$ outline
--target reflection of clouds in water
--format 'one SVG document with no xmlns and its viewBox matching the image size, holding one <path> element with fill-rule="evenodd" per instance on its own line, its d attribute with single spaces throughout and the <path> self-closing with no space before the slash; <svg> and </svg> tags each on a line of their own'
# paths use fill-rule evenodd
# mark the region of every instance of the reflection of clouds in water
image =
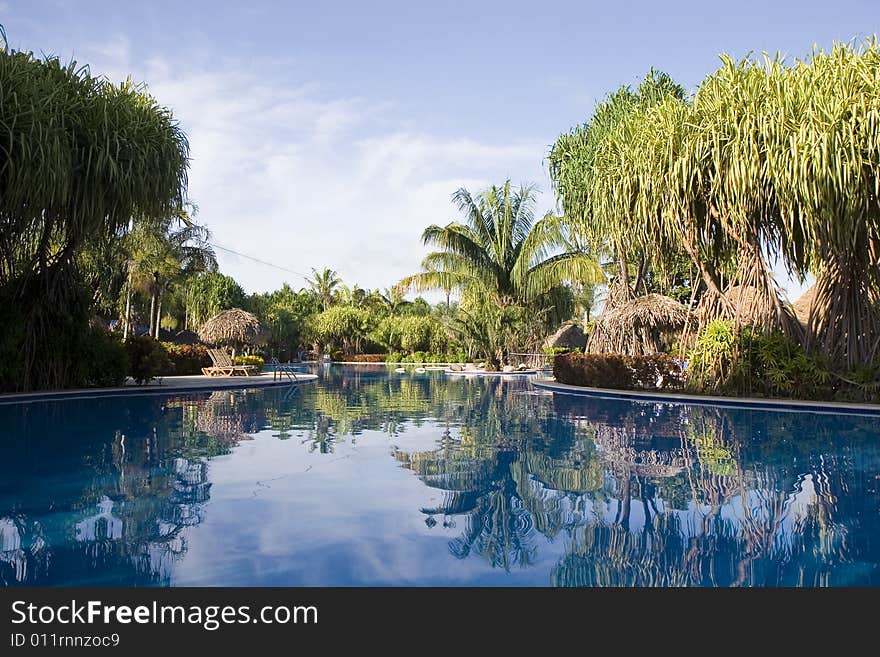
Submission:
<svg viewBox="0 0 880 657">
<path fill-rule="evenodd" d="M 21 538 L 17 527 L 13 520 L 9 518 L 0 518 L 0 552 L 4 553 L 14 551 L 20 549 L 21 545 Z"/>
<path fill-rule="evenodd" d="M 117 540 L 123 538 L 123 521 L 113 514 L 114 502 L 105 495 L 97 505 L 97 512 L 93 515 L 76 524 L 74 528 L 76 541 L 83 542 L 106 540 Z"/>
<path fill-rule="evenodd" d="M 27 559 L 22 548 L 22 543 L 20 533 L 18 528 L 13 520 L 8 518 L 2 518 L 0 521 L 0 562 L 7 564 L 12 569 L 14 581 L 20 582 L 24 580 L 27 574 Z"/>
</svg>

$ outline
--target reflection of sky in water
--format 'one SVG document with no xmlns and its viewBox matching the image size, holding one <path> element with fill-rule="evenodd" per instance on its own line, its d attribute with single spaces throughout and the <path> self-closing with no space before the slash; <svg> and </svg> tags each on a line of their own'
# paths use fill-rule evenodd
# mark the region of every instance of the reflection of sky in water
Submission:
<svg viewBox="0 0 880 657">
<path fill-rule="evenodd" d="M 878 584 L 880 551 L 874 539 L 880 529 L 880 423 L 877 419 L 721 409 L 559 397 L 531 391 L 524 381 L 445 378 L 440 374 L 389 376 L 382 370 L 333 368 L 321 371 L 322 381 L 300 389 L 226 392 L 180 397 L 153 396 L 0 406 L 0 424 L 10 437 L 0 443 L 0 580 L 5 584 L 77 585 L 807 585 Z"/>
</svg>

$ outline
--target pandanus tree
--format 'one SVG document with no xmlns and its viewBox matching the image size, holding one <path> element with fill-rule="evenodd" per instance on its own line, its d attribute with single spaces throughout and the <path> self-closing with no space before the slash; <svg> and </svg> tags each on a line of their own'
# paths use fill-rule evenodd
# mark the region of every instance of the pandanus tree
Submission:
<svg viewBox="0 0 880 657">
<path fill-rule="evenodd" d="M 838 43 L 831 52 L 815 51 L 807 61 L 800 61 L 790 68 L 774 67 L 771 76 L 776 103 L 774 121 L 765 138 L 766 163 L 779 207 L 780 221 L 785 240 L 783 245 L 789 266 L 797 273 L 811 271 L 817 275 L 817 290 L 810 313 L 808 341 L 851 366 L 878 358 L 880 345 L 880 49 L 875 39 L 858 48 Z"/>
<path fill-rule="evenodd" d="M 702 82 L 692 100 L 670 92 L 649 103 L 623 90 L 599 106 L 591 123 L 559 138 L 550 155 L 551 174 L 567 220 L 572 226 L 585 226 L 612 245 L 622 242 L 651 246 L 655 258 L 662 263 L 674 247 L 686 250 L 708 291 L 700 302 L 702 323 L 723 317 L 769 330 L 779 329 L 832 356 L 838 364 L 850 366 L 877 358 L 880 347 L 880 175 L 880 51 L 874 40 L 858 48 L 839 44 L 830 52 L 815 51 L 810 58 L 787 65 L 779 57 L 738 61 L 723 56 L 721 67 Z M 806 331 L 798 324 L 772 276 L 767 254 L 778 255 L 793 276 L 817 275 L 817 289 Z"/>
<path fill-rule="evenodd" d="M 877 190 L 880 165 L 880 59 L 876 43 L 870 42 L 860 49 L 838 44 L 831 53 L 815 52 L 810 59 L 788 66 L 779 58 L 738 62 L 725 57 L 720 68 L 700 85 L 692 106 L 680 113 L 676 127 L 665 135 L 650 123 L 645 130 L 666 141 L 671 163 L 667 222 L 700 264 L 718 305 L 707 317 L 732 316 L 769 328 L 777 327 L 830 354 L 836 362 L 849 366 L 875 359 L 880 338 L 880 310 L 878 306 L 878 232 L 880 213 Z M 796 278 L 812 272 L 818 276 L 817 291 L 806 333 L 803 337 L 788 305 L 783 303 L 763 254 L 776 253 Z M 723 294 L 711 283 L 712 271 L 724 251 L 735 254 L 737 265 Z M 730 294 L 735 285 L 755 289 L 756 297 L 745 311 Z M 682 138 L 669 140 L 677 132 Z"/>
<path fill-rule="evenodd" d="M 588 122 L 559 137 L 548 155 L 550 172 L 568 230 L 591 250 L 613 259 L 616 272 L 610 286 L 606 305 L 609 309 L 630 300 L 642 291 L 647 269 L 652 266 L 661 269 L 667 261 L 666 255 L 678 248 L 659 222 L 645 219 L 657 217 L 659 210 L 653 201 L 652 181 L 645 168 L 653 162 L 642 149 L 648 147 L 641 131 L 645 115 L 659 104 L 683 104 L 684 90 L 666 74 L 652 70 L 636 90 L 623 86 L 599 104 Z M 630 264 L 635 266 L 635 279 L 630 283 Z"/>
<path fill-rule="evenodd" d="M 420 291 L 433 289 L 463 291 L 501 305 L 533 306 L 553 288 L 569 281 L 604 282 L 605 276 L 599 264 L 590 254 L 573 249 L 566 227 L 560 218 L 550 215 L 535 221 L 535 186 L 524 186 L 514 189 L 509 180 L 500 186 L 492 186 L 475 197 L 463 187 L 453 194 L 453 202 L 463 216 L 464 222 L 453 222 L 444 226 L 430 225 L 423 233 L 423 243 L 438 248 L 423 259 L 423 271 L 406 278 L 399 284 L 399 288 Z"/>
<path fill-rule="evenodd" d="M 58 388 L 69 384 L 74 369 L 71 352 L 86 322 L 89 302 L 76 266 L 76 253 L 86 240 L 124 233 L 132 216 L 167 216 L 184 203 L 188 154 L 187 139 L 168 110 L 158 105 L 143 87 L 130 81 L 117 85 L 90 74 L 89 69 L 5 47 L 0 47 L 0 122 L 5 128 L 0 135 L 0 307 L 4 326 L 10 327 L 0 346 L 0 389 Z"/>
</svg>

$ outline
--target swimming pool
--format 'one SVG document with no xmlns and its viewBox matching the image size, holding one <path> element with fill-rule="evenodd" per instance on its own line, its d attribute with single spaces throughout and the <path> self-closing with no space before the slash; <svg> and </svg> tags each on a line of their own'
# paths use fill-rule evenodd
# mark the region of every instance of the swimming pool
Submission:
<svg viewBox="0 0 880 657">
<path fill-rule="evenodd" d="M 437 372 L 397 375 L 378 367 L 317 367 L 318 383 L 302 387 L 0 405 L 0 581 L 3 585 L 184 586 L 416 585 L 585 586 L 827 586 L 880 584 L 880 418 L 580 398 L 535 390 L 526 380 L 447 377 Z"/>
</svg>

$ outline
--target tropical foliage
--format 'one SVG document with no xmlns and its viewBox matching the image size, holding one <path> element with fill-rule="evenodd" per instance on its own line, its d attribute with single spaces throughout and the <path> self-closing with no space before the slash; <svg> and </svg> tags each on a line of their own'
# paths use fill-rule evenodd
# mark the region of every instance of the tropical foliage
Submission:
<svg viewBox="0 0 880 657">
<path fill-rule="evenodd" d="M 207 227 L 196 221 L 197 207 L 186 197 L 188 142 L 171 113 L 131 80 L 117 86 L 71 62 L 0 48 L 0 181 L 0 391 L 108 384 L 128 374 L 142 381 L 157 373 L 196 369 L 205 355 L 158 344 L 158 339 L 186 344 L 210 318 L 233 307 L 251 312 L 267 334 L 261 355 L 289 360 L 311 354 L 421 362 L 430 358 L 484 360 L 491 369 L 542 349 L 549 333 L 576 316 L 591 335 L 586 351 L 630 356 L 666 350 L 688 360 L 690 384 L 696 390 L 782 396 L 875 398 L 880 387 L 880 46 L 872 39 L 859 46 L 841 44 L 789 64 L 780 57 L 723 59 L 690 95 L 664 73 L 652 70 L 637 87 L 622 86 L 598 104 L 588 121 L 558 138 L 547 156 L 559 213 L 536 217 L 536 187 L 505 182 L 475 194 L 462 187 L 451 196 L 458 220 L 425 228 L 421 240 L 431 249 L 418 272 L 382 291 L 345 283 L 333 268 L 313 269 L 302 287 L 248 295 L 234 279 L 219 272 Z M 815 291 L 796 316 L 771 272 L 776 258 L 794 279 L 816 276 Z M 435 304 L 407 293 L 442 291 L 446 301 Z M 106 376 L 83 364 L 103 362 Z"/>
<path fill-rule="evenodd" d="M 453 201 L 464 218 L 464 223 L 454 222 L 442 227 L 434 225 L 428 227 L 423 234 L 424 244 L 440 248 L 424 258 L 423 271 L 402 280 L 399 287 L 420 291 L 433 289 L 456 290 L 466 295 L 479 296 L 487 294 L 500 305 L 529 305 L 554 288 L 572 280 L 593 282 L 604 281 L 604 275 L 598 263 L 585 252 L 571 248 L 564 222 L 551 215 L 534 221 L 535 186 L 523 186 L 514 190 L 509 180 L 500 186 L 492 186 L 476 197 L 463 187 L 453 194 Z"/>
<path fill-rule="evenodd" d="M 128 81 L 118 86 L 74 63 L 64 64 L 55 57 L 42 58 L 9 48 L 5 43 L 0 48 L 0 122 L 5 128 L 0 136 L 0 310 L 3 327 L 14 327 L 0 340 L 1 390 L 65 387 L 82 383 L 68 354 L 85 331 L 91 302 L 76 256 L 86 243 L 120 236 L 128 231 L 132 217 L 158 218 L 172 216 L 184 203 L 188 149 L 187 139 L 168 110 L 158 105 L 143 87 Z"/>
<path fill-rule="evenodd" d="M 880 52 L 875 40 L 858 47 L 842 44 L 788 65 L 780 57 L 738 61 L 723 56 L 721 67 L 701 83 L 691 99 L 665 75 L 652 72 L 636 92 L 624 87 L 600 104 L 590 122 L 559 138 L 550 155 L 551 172 L 566 218 L 590 239 L 604 241 L 617 259 L 618 281 L 627 277 L 628 243 L 643 254 L 650 250 L 653 263 L 661 272 L 681 248 L 685 250 L 706 291 L 700 304 L 701 327 L 718 318 L 768 331 L 781 330 L 810 349 L 819 349 L 842 367 L 875 359 L 880 341 L 880 314 L 877 258 L 880 205 L 877 186 L 880 151 L 877 126 L 880 111 Z M 816 274 L 818 290 L 807 326 L 798 324 L 770 272 L 766 253 L 778 254 L 794 277 Z M 750 289 L 752 304 L 737 304 L 730 299 L 731 289 Z M 635 292 L 630 285 L 619 285 L 624 296 Z"/>
</svg>

